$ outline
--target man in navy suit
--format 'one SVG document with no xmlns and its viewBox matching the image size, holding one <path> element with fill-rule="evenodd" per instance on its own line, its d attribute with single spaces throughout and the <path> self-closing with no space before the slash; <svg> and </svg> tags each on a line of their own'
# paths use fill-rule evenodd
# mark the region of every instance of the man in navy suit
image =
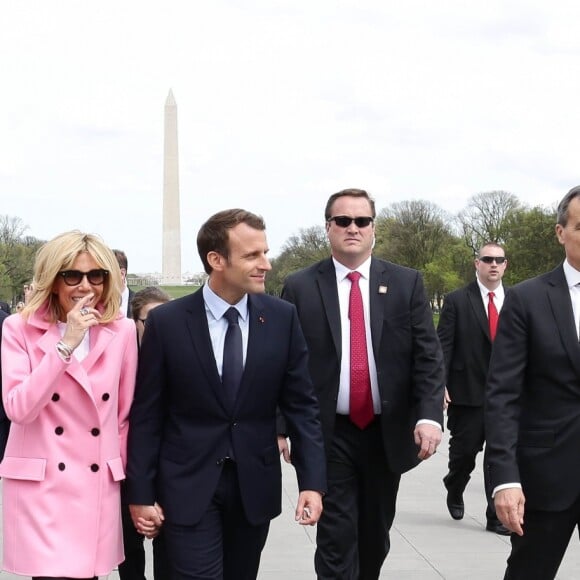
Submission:
<svg viewBox="0 0 580 580">
<path fill-rule="evenodd" d="M 201 291 L 158 307 L 150 312 L 142 345 L 135 401 L 131 412 L 128 459 L 128 497 L 135 526 L 149 536 L 163 523 L 173 579 L 255 580 L 270 521 L 281 512 L 281 471 L 276 428 L 277 408 L 284 415 L 293 444 L 292 457 L 298 480 L 299 494 L 294 518 L 302 525 L 315 525 L 322 511 L 322 496 L 326 488 L 326 472 L 318 406 L 307 368 L 307 349 L 294 306 L 263 293 L 266 272 L 271 269 L 263 219 L 249 212 L 235 208 L 213 215 L 199 230 L 197 247 L 209 279 Z M 233 384 L 231 367 L 236 358 L 228 349 L 229 326 L 239 328 L 239 357 L 243 359 L 243 375 L 237 385 Z M 236 322 L 225 321 L 234 307 Z"/>
<path fill-rule="evenodd" d="M 487 442 L 487 457 L 497 514 L 502 523 L 513 532 L 505 580 L 549 580 L 554 578 L 574 530 L 580 523 L 580 355 L 579 332 L 580 310 L 580 187 L 574 187 L 560 202 L 557 212 L 556 234 L 565 251 L 565 261 L 552 271 L 512 287 L 506 296 L 491 357 L 486 391 L 485 422 Z"/>
<path fill-rule="evenodd" d="M 320 580 L 376 580 L 390 547 L 389 533 L 395 514 L 395 505 L 401 475 L 434 454 L 442 436 L 444 385 L 442 355 L 421 276 L 417 271 L 373 257 L 375 203 L 365 190 L 347 189 L 330 196 L 325 209 L 326 229 L 333 256 L 288 277 L 282 296 L 296 306 L 309 349 L 309 366 L 320 406 L 328 473 L 328 492 L 324 500 L 324 512 L 317 528 L 316 572 Z M 361 301 L 364 321 L 360 328 Z M 360 401 L 362 385 L 366 400 Z M 356 326 L 361 333 L 350 332 Z"/>
<path fill-rule="evenodd" d="M 475 260 L 476 280 L 446 296 L 437 329 L 444 355 L 446 371 L 446 394 L 448 425 L 451 437 L 449 447 L 449 470 L 443 481 L 447 491 L 447 507 L 452 518 L 459 521 L 464 515 L 464 505 L 463 494 L 476 464 L 476 456 L 482 450 L 485 441 L 484 420 L 484 407 L 485 387 L 495 328 L 493 312 L 490 319 L 489 310 L 494 308 L 498 318 L 505 296 L 502 278 L 507 266 L 504 248 L 495 243 L 487 243 L 481 247 Z M 486 473 L 484 481 L 488 505 L 486 511 L 486 530 L 509 536 L 509 530 L 497 519 L 488 478 Z"/>
</svg>

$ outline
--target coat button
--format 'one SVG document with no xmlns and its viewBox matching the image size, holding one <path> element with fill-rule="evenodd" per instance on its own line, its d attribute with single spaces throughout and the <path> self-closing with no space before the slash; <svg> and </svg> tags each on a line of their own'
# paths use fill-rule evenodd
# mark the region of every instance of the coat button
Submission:
<svg viewBox="0 0 580 580">
<path fill-rule="evenodd" d="M 64 471 L 65 469 L 65 464 L 61 462 L 61 463 L 58 464 L 58 468 L 60 471 Z"/>
<path fill-rule="evenodd" d="M 62 435 L 64 431 L 64 428 L 61 426 L 59 426 L 55 428 L 55 434 L 58 435 Z"/>
<path fill-rule="evenodd" d="M 99 470 L 99 465 L 95 464 L 92 464 L 90 467 L 91 471 L 94 472 L 98 472 Z"/>
<path fill-rule="evenodd" d="M 58 393 L 54 393 L 51 398 L 51 399 L 53 402 L 57 402 L 60 398 L 60 395 Z"/>
<path fill-rule="evenodd" d="M 91 429 L 91 434 L 95 437 L 96 437 L 100 434 L 100 430 L 98 428 L 95 428 Z"/>
<path fill-rule="evenodd" d="M 102 396 L 102 400 L 104 401 L 108 401 L 110 397 L 110 394 L 108 393 L 104 393 Z"/>
</svg>

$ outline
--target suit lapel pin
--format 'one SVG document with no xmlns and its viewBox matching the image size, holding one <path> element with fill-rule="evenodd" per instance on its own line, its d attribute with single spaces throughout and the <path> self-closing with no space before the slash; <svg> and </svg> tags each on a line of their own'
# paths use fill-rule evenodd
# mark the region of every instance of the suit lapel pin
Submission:
<svg viewBox="0 0 580 580">
<path fill-rule="evenodd" d="M 259 316 L 258 319 L 261 324 L 264 324 L 265 322 L 265 320 L 263 316 Z"/>
<path fill-rule="evenodd" d="M 381 294 L 386 294 L 388 290 L 388 287 L 383 285 L 380 285 L 378 289 L 378 293 Z"/>
</svg>

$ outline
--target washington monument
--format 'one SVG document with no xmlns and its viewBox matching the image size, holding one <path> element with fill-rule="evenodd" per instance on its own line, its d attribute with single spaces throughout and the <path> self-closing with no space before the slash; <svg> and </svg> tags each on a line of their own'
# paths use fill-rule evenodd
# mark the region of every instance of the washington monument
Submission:
<svg viewBox="0 0 580 580">
<path fill-rule="evenodd" d="M 177 106 L 171 89 L 165 102 L 164 129 L 164 172 L 163 195 L 163 233 L 162 256 L 162 285 L 182 285 L 181 266 L 180 202 L 179 188 L 178 146 L 177 127 Z"/>
</svg>

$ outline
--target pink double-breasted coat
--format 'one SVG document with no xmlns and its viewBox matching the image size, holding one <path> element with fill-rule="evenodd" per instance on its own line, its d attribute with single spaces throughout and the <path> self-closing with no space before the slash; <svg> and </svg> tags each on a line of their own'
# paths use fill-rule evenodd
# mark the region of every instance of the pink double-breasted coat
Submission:
<svg viewBox="0 0 580 580">
<path fill-rule="evenodd" d="M 137 359 L 136 335 L 133 321 L 125 318 L 91 328 L 89 337 L 90 353 L 81 363 L 73 357 L 68 364 L 58 354 L 54 345 L 61 339 L 58 327 L 45 321 L 40 311 L 26 321 L 18 314 L 7 317 L 3 327 L 1 353 L 2 359 L 3 401 L 7 415 L 12 422 L 4 458 L 0 464 L 3 490 L 3 569 L 9 572 L 31 576 L 58 576 L 87 578 L 107 574 L 124 559 L 121 528 L 119 483 L 124 477 L 128 416 L 134 392 Z"/>
</svg>

